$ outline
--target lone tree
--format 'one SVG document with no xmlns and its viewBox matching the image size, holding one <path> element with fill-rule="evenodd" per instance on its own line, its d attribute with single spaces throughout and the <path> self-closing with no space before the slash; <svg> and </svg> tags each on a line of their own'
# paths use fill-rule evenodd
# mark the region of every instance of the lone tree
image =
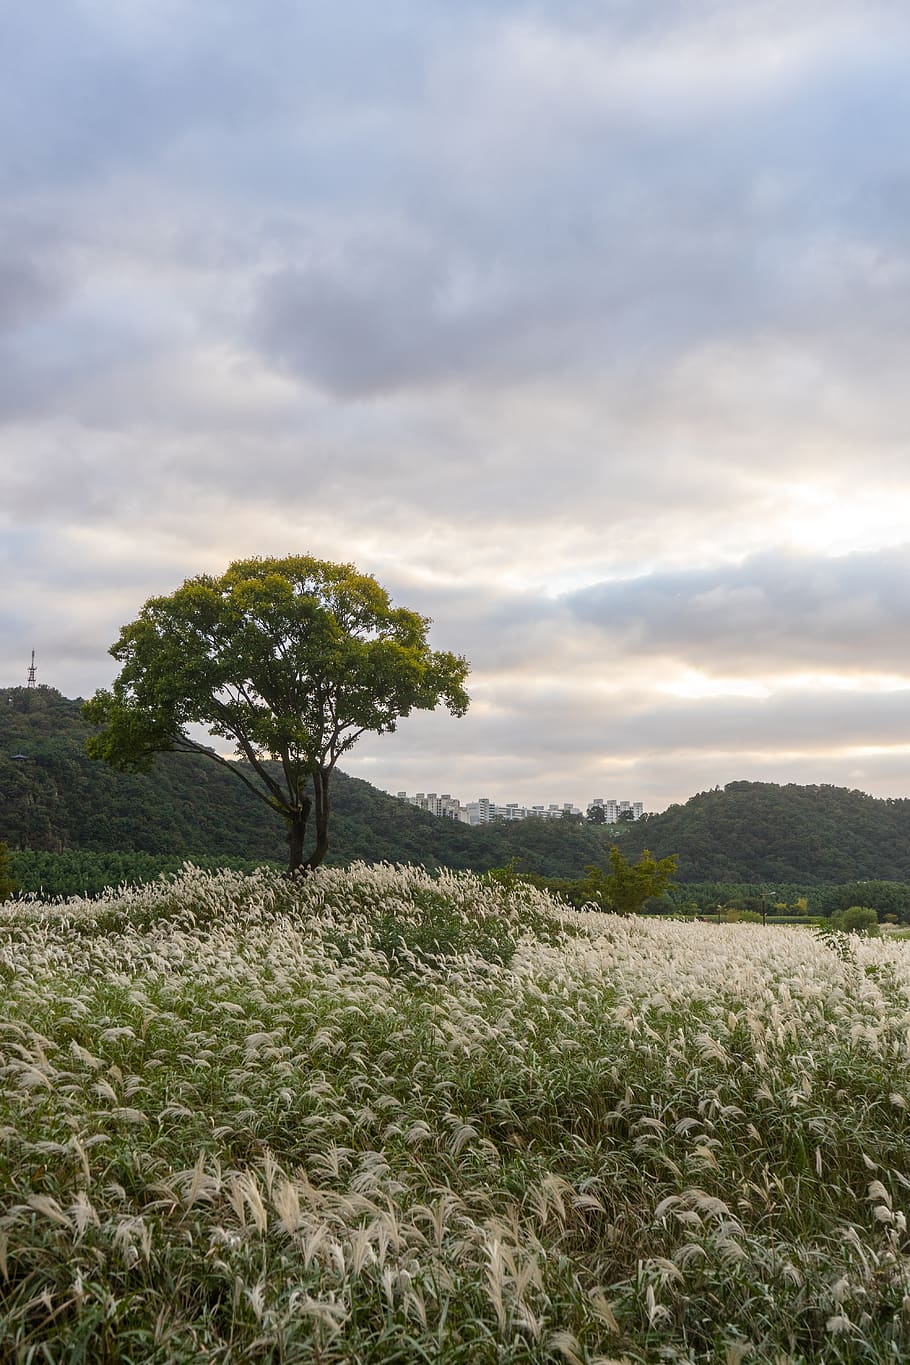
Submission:
<svg viewBox="0 0 910 1365">
<path fill-rule="evenodd" d="M 88 741 L 89 754 L 123 771 L 148 772 L 157 753 L 171 751 L 196 752 L 224 766 L 287 821 L 291 872 L 318 867 L 328 848 L 331 776 L 337 762 L 365 732 L 388 733 L 412 710 L 432 710 L 442 702 L 455 717 L 465 714 L 469 701 L 464 685 L 469 666 L 463 657 L 431 650 L 427 642 L 428 618 L 393 604 L 376 580 L 350 566 L 294 555 L 285 559 L 257 558 L 233 562 L 221 577 L 202 575 L 188 580 L 170 596 L 149 598 L 136 620 L 124 626 L 110 653 L 123 666 L 110 691 L 100 690 L 84 705 L 85 718 L 102 729 Z M 204 725 L 212 735 L 233 741 L 238 762 L 222 756 L 188 734 L 188 726 Z M 304 846 L 311 809 L 315 816 L 315 846 L 305 859 Z"/>
</svg>

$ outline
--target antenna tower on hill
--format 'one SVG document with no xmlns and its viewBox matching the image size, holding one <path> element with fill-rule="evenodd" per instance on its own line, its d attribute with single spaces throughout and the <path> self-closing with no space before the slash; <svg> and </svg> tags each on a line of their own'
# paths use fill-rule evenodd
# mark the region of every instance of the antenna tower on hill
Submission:
<svg viewBox="0 0 910 1365">
<path fill-rule="evenodd" d="M 27 687 L 33 690 L 36 686 L 36 676 L 35 653 L 34 648 L 31 653 L 31 664 L 28 671 Z"/>
</svg>

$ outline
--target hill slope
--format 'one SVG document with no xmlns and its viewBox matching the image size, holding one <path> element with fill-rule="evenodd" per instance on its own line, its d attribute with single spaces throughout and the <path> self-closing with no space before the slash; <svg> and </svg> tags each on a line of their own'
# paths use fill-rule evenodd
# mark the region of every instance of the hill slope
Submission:
<svg viewBox="0 0 910 1365">
<path fill-rule="evenodd" d="M 197 755 L 161 755 L 149 776 L 126 776 L 88 758 L 84 745 L 90 732 L 78 703 L 43 687 L 0 689 L 0 837 L 14 849 L 144 852 L 192 857 L 234 857 L 285 861 L 286 847 L 283 823 L 225 770 Z M 637 856 L 646 846 L 657 856 L 679 853 L 679 880 L 705 882 L 825 884 L 860 878 L 883 878 L 910 882 L 910 800 L 883 800 L 838 787 L 735 782 L 627 826 L 618 837 L 627 856 Z M 588 863 L 603 862 L 612 837 L 608 832 L 574 822 L 533 820 L 475 828 L 436 818 L 389 796 L 364 781 L 336 773 L 330 862 L 387 861 L 483 870 L 517 860 L 518 869 L 555 877 L 579 877 Z"/>
<path fill-rule="evenodd" d="M 827 883 L 879 878 L 910 882 L 910 800 L 880 799 L 832 785 L 804 786 L 739 781 L 692 797 L 689 801 L 633 824 L 623 838 L 623 850 L 628 854 L 648 847 L 656 856 L 679 852 L 679 878 L 684 881 Z"/>
<path fill-rule="evenodd" d="M 283 823 L 226 770 L 194 754 L 161 754 L 149 775 L 124 775 L 88 758 L 85 747 L 90 728 L 82 718 L 80 704 L 47 687 L 0 689 L 0 837 L 13 849 L 145 852 L 193 857 L 234 857 L 285 861 L 287 851 Z M 540 821 L 475 828 L 439 819 L 391 797 L 365 782 L 338 772 L 333 785 L 333 813 L 329 862 L 346 863 L 354 860 L 410 862 L 482 871 L 518 858 L 522 869 L 557 877 L 580 876 L 586 864 L 604 859 L 608 841 L 602 833 L 582 824 Z"/>
</svg>

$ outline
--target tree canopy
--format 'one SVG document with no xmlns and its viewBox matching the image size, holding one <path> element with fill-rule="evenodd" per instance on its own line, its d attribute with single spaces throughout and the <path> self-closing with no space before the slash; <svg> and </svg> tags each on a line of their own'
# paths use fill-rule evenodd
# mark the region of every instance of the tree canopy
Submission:
<svg viewBox="0 0 910 1365">
<path fill-rule="evenodd" d="M 830 920 L 830 927 L 841 932 L 874 935 L 879 935 L 878 920 L 876 909 L 866 906 L 854 905 L 833 913 Z"/>
<path fill-rule="evenodd" d="M 124 626 L 110 653 L 123 666 L 110 691 L 100 690 L 84 707 L 88 721 L 103 728 L 88 741 L 89 753 L 123 771 L 148 771 L 157 752 L 188 751 L 203 754 L 226 767 L 287 821 L 291 870 L 319 865 L 328 849 L 331 776 L 337 762 L 364 733 L 389 733 L 413 710 L 430 710 L 443 703 L 454 716 L 464 715 L 469 701 L 464 685 L 469 666 L 463 657 L 428 647 L 429 618 L 393 605 L 378 581 L 348 565 L 294 556 L 235 561 L 221 577 L 202 575 L 188 580 L 171 595 L 148 599 L 136 620 Z M 220 755 L 188 732 L 196 724 L 234 745 L 235 759 Z M 304 847 L 311 808 L 315 815 L 315 846 L 305 859 Z"/>
<path fill-rule="evenodd" d="M 638 914 L 648 899 L 661 896 L 669 885 L 676 872 L 677 858 L 675 854 L 656 860 L 646 848 L 637 864 L 626 859 L 618 847 L 614 844 L 609 851 L 609 873 L 596 864 L 586 868 L 587 876 L 582 884 L 589 899 L 622 914 Z"/>
</svg>

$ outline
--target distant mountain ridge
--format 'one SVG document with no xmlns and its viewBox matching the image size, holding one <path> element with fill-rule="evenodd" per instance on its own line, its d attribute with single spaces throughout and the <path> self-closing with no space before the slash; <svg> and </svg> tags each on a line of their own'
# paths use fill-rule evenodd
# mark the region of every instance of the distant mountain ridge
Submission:
<svg viewBox="0 0 910 1365">
<path fill-rule="evenodd" d="M 87 757 L 86 741 L 92 730 L 81 715 L 81 701 L 66 699 L 53 687 L 0 689 L 0 839 L 13 848 L 51 851 L 140 852 L 163 855 L 260 859 L 285 863 L 287 848 L 283 822 L 226 769 L 198 755 L 160 754 L 150 775 L 125 775 Z M 475 828 L 431 815 L 376 789 L 364 781 L 337 771 L 333 782 L 333 809 L 328 862 L 375 861 L 410 862 L 482 871 L 517 858 L 522 869 L 559 877 L 579 876 L 585 865 L 605 858 L 608 840 L 592 827 L 560 821 L 535 821 Z"/>
<path fill-rule="evenodd" d="M 239 857 L 284 862 L 287 852 L 282 822 L 224 769 L 200 756 L 181 754 L 161 755 L 150 775 L 124 775 L 88 758 L 84 745 L 91 730 L 81 716 L 81 704 L 48 687 L 0 689 L 0 839 L 14 849 L 145 852 L 193 857 Z M 626 826 L 617 839 L 626 855 L 634 858 L 647 847 L 657 857 L 678 853 L 680 881 L 823 884 L 860 879 L 910 880 L 910 799 L 886 800 L 838 787 L 734 782 Z M 425 813 L 356 778 L 336 773 L 330 862 L 371 861 L 411 862 L 481 871 L 516 860 L 517 869 L 553 877 L 580 877 L 588 864 L 605 862 L 611 834 L 582 822 L 532 820 L 472 827 Z"/>
<path fill-rule="evenodd" d="M 881 879 L 910 882 L 910 799 L 886 799 L 831 785 L 802 785 L 739 781 L 701 794 L 630 826 L 623 839 L 623 851 L 629 855 L 647 847 L 657 856 L 678 851 L 681 881 L 839 883 L 856 879 Z"/>
</svg>

